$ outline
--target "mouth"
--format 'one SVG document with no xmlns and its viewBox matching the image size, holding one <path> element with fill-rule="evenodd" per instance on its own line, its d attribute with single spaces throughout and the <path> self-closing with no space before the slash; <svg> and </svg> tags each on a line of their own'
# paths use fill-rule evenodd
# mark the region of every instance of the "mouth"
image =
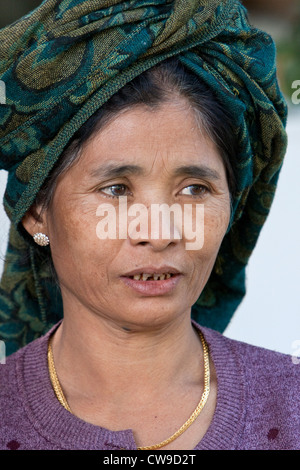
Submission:
<svg viewBox="0 0 300 470">
<path fill-rule="evenodd" d="M 171 293 L 182 277 L 182 273 L 171 267 L 153 268 L 141 268 L 121 276 L 121 278 L 126 285 L 138 293 L 145 295 L 161 295 Z"/>
</svg>

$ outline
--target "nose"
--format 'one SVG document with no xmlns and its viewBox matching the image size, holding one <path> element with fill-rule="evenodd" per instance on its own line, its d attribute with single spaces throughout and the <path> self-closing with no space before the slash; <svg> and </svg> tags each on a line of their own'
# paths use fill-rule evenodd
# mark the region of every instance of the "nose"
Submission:
<svg viewBox="0 0 300 470">
<path fill-rule="evenodd" d="M 128 212 L 128 235 L 131 245 L 145 245 L 149 246 L 155 251 L 161 251 L 172 245 L 177 245 L 182 238 L 182 212 L 180 204 L 174 204 L 170 207 L 167 203 L 161 204 L 157 204 L 153 203 L 146 206 L 142 204 L 136 204 L 135 207 L 131 206 Z"/>
</svg>

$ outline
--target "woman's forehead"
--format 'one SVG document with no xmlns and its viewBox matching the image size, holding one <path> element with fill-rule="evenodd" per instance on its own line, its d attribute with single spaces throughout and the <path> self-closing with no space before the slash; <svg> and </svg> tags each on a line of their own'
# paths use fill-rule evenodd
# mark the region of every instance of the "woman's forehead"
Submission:
<svg viewBox="0 0 300 470">
<path fill-rule="evenodd" d="M 119 115 L 91 138 L 83 147 L 82 156 L 92 176 L 119 176 L 124 174 L 138 176 L 143 176 L 148 171 L 149 167 L 166 165 L 171 168 L 175 176 L 185 172 L 192 174 L 192 167 L 205 166 L 212 170 L 222 164 L 222 159 L 216 146 L 199 125 L 193 112 L 188 107 L 180 112 L 176 105 L 166 104 L 155 110 L 150 110 L 146 108 L 133 109 Z"/>
</svg>

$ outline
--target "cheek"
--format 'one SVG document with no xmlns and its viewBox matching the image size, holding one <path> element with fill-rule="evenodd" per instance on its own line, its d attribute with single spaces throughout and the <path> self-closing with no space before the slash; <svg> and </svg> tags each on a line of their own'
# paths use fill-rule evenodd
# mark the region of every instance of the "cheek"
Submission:
<svg viewBox="0 0 300 470">
<path fill-rule="evenodd" d="M 187 251 L 186 254 L 189 257 L 191 269 L 189 288 L 189 295 L 191 295 L 193 300 L 196 301 L 208 280 L 212 270 L 223 239 L 226 233 L 230 219 L 230 198 L 224 197 L 224 199 L 214 200 L 205 205 L 204 212 L 204 221 L 202 225 L 202 230 L 204 230 L 204 237 L 201 249 L 193 251 Z"/>
<path fill-rule="evenodd" d="M 201 270 L 206 272 L 212 269 L 221 244 L 227 230 L 230 219 L 230 203 L 229 198 L 224 199 L 211 202 L 204 207 L 204 219 L 200 229 L 203 236 L 203 244 L 200 250 L 194 252 L 197 265 L 201 267 Z"/>
<path fill-rule="evenodd" d="M 205 213 L 204 232 L 204 246 L 207 245 L 207 247 L 213 250 L 218 250 L 226 233 L 230 219 L 230 205 L 226 206 L 224 205 L 220 211 L 220 209 L 217 204 L 216 205 L 207 209 Z"/>
<path fill-rule="evenodd" d="M 54 265 L 58 275 L 64 277 L 67 275 L 74 277 L 75 274 L 79 276 L 82 271 L 88 266 L 88 272 L 92 275 L 100 275 L 102 267 L 107 261 L 107 255 L 113 252 L 107 245 L 107 240 L 101 240 L 97 237 L 96 228 L 98 221 L 96 215 L 96 204 L 90 204 L 88 205 L 80 202 L 75 204 L 61 204 L 56 206 L 51 215 L 48 225 L 51 251 Z"/>
</svg>

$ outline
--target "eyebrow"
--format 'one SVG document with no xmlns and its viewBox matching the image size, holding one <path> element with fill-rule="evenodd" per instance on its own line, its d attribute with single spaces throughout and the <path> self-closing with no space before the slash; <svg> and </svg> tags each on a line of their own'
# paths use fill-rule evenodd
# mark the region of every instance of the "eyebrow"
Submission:
<svg viewBox="0 0 300 470">
<path fill-rule="evenodd" d="M 91 173 L 91 176 L 97 178 L 101 177 L 102 178 L 112 178 L 119 177 L 127 175 L 142 175 L 144 172 L 143 168 L 137 165 L 122 165 L 110 163 L 93 170 Z"/>
<path fill-rule="evenodd" d="M 123 177 L 129 175 L 145 175 L 145 170 L 141 166 L 137 165 L 122 165 L 113 163 L 109 163 L 95 169 L 91 171 L 91 176 L 97 178 L 110 178 Z M 205 165 L 183 165 L 175 169 L 173 173 L 175 177 L 178 176 L 184 176 L 200 178 L 206 178 L 214 180 L 217 180 L 221 178 L 220 174 L 215 170 Z"/>
<path fill-rule="evenodd" d="M 220 174 L 214 169 L 211 168 L 205 165 L 184 165 L 186 166 L 181 166 L 175 169 L 175 176 L 185 176 L 201 178 L 207 178 L 213 180 L 217 180 L 221 178 Z"/>
</svg>

